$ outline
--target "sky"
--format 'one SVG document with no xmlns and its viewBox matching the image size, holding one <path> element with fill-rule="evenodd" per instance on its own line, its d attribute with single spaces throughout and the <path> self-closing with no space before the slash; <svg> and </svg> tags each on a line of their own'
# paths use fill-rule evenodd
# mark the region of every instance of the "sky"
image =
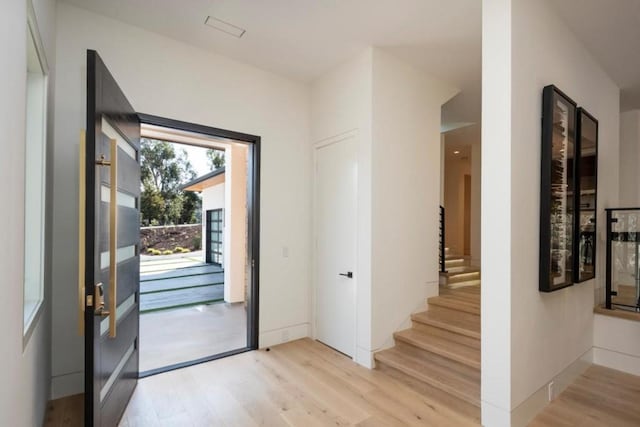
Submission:
<svg viewBox="0 0 640 427">
<path fill-rule="evenodd" d="M 182 144 L 175 144 L 176 149 L 183 149 L 187 152 L 188 158 L 192 165 L 196 173 L 196 178 L 212 171 L 209 166 L 206 155 L 206 148 L 199 147 Z"/>
</svg>

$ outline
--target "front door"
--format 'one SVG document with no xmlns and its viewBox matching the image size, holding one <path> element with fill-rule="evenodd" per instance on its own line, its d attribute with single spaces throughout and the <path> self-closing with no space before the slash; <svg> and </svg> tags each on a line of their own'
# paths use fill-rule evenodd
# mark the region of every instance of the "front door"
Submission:
<svg viewBox="0 0 640 427">
<path fill-rule="evenodd" d="M 356 140 L 353 137 L 316 149 L 316 197 L 315 204 L 316 214 L 317 262 L 316 291 L 317 339 L 322 342 L 347 355 L 353 357 L 355 352 L 356 296 L 356 279 L 354 271 L 356 260 L 357 156 Z"/>
<path fill-rule="evenodd" d="M 85 426 L 110 427 L 117 425 L 136 386 L 138 377 L 139 281 L 139 210 L 140 183 L 139 150 L 140 126 L 138 117 L 96 51 L 87 51 L 87 105 L 85 181 L 86 185 L 85 208 L 84 284 L 85 288 Z"/>
</svg>

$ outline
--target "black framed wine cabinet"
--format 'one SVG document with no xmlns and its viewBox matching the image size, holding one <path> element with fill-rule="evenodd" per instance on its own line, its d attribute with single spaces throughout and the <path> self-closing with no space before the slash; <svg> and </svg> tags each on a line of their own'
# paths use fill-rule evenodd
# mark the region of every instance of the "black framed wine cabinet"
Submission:
<svg viewBox="0 0 640 427">
<path fill-rule="evenodd" d="M 576 104 L 573 100 L 555 86 L 551 85 L 544 88 L 543 95 L 541 179 L 539 291 L 550 292 L 564 288 L 575 283 L 592 279 L 595 275 L 596 215 L 598 123 L 596 119 Z"/>
</svg>

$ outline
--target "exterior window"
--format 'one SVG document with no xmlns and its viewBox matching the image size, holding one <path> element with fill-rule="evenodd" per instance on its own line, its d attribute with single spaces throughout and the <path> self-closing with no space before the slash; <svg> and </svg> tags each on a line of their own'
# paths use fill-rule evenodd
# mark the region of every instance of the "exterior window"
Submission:
<svg viewBox="0 0 640 427">
<path fill-rule="evenodd" d="M 206 233 L 207 238 L 206 245 L 206 262 L 221 266 L 223 263 L 223 232 L 224 234 L 223 223 L 224 218 L 223 213 L 223 209 L 216 209 L 206 211 Z"/>
<path fill-rule="evenodd" d="M 44 297 L 44 232 L 46 157 L 46 117 L 47 95 L 47 68 L 32 11 L 30 11 L 28 23 L 27 41 L 26 89 L 25 171 L 25 214 L 24 279 L 24 336 L 28 335 L 42 305 Z"/>
</svg>

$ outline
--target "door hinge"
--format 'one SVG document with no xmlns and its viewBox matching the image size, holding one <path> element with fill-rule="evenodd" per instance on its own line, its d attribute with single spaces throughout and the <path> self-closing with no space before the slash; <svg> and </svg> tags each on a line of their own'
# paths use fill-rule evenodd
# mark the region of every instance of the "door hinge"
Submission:
<svg viewBox="0 0 640 427">
<path fill-rule="evenodd" d="M 252 259 L 251 262 L 251 267 L 254 268 L 255 268 L 255 259 Z"/>
</svg>

